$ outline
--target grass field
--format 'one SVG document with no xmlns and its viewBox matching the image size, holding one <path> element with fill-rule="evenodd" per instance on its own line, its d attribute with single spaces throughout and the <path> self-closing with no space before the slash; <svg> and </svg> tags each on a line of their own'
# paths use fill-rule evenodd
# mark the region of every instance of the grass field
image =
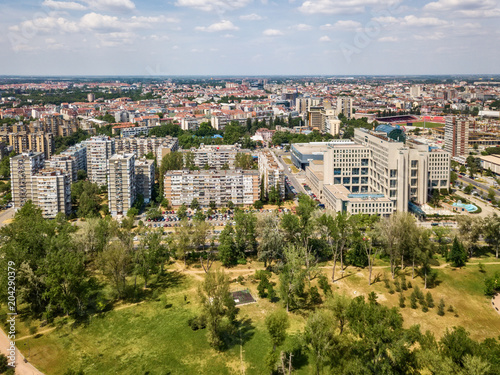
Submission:
<svg viewBox="0 0 500 375">
<path fill-rule="evenodd" d="M 218 374 L 265 374 L 264 358 L 270 347 L 270 339 L 265 329 L 264 320 L 267 314 L 279 306 L 266 300 L 259 300 L 256 289 L 257 283 L 247 278 L 257 269 L 264 268 L 261 262 L 253 262 L 229 270 L 230 277 L 234 280 L 240 275 L 245 277 L 243 285 L 233 282 L 230 290 L 249 289 L 258 302 L 240 307 L 238 318 L 241 322 L 236 341 L 231 344 L 227 351 L 218 354 L 207 345 L 206 330 L 192 331 L 187 324 L 188 319 L 198 313 L 197 298 L 197 285 L 203 278 L 203 272 L 196 267 L 183 271 L 171 271 L 169 287 L 155 298 L 136 305 L 120 305 L 112 311 L 94 317 L 85 325 L 75 325 L 61 318 L 56 323 L 56 328 L 44 333 L 47 327 L 39 328 L 38 336 L 18 341 L 18 346 L 26 355 L 29 341 L 30 362 L 48 375 L 59 375 L 70 369 L 83 370 L 85 374 Z M 425 313 L 420 309 L 413 310 L 409 306 L 410 289 L 404 293 L 407 298 L 407 307 L 400 309 L 407 327 L 414 324 L 420 324 L 422 331 L 430 330 L 439 338 L 446 328 L 461 325 L 471 332 L 471 338 L 481 339 L 500 336 L 500 315 L 491 307 L 489 298 L 483 295 L 483 280 L 487 275 L 500 269 L 500 264 L 485 264 L 486 274 L 480 273 L 477 260 L 462 269 L 453 269 L 447 266 L 438 270 L 440 284 L 431 290 L 436 306 L 440 298 L 444 298 L 446 305 L 452 304 L 459 315 L 447 312 L 442 318 L 436 314 L 436 307 Z M 354 297 L 376 291 L 379 303 L 391 306 L 398 306 L 398 293 L 390 295 L 381 280 L 369 288 L 366 270 L 349 267 L 342 278 L 333 285 L 333 291 Z M 289 334 L 301 331 L 307 319 L 308 310 L 290 314 L 291 324 Z M 379 260 L 373 274 L 390 277 L 389 269 Z M 407 280 L 423 289 L 421 278 L 411 279 L 411 269 L 406 268 Z M 295 372 L 300 375 L 310 373 L 310 366 L 306 364 Z M 29 335 L 26 326 L 20 323 L 18 337 Z M 331 270 L 326 264 L 322 269 L 330 278 Z M 273 274 L 273 282 L 278 279 Z M 175 268 L 180 269 L 179 263 Z"/>
<path fill-rule="evenodd" d="M 445 125 L 446 124 L 438 123 L 426 122 L 425 125 L 426 128 L 433 128 L 444 127 Z M 424 122 L 416 122 L 411 125 L 418 127 L 422 127 L 424 126 Z"/>
</svg>

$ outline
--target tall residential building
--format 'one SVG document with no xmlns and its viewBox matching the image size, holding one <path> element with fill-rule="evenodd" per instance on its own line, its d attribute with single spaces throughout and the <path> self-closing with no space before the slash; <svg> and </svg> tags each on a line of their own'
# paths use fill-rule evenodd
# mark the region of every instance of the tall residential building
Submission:
<svg viewBox="0 0 500 375">
<path fill-rule="evenodd" d="M 154 137 L 156 136 L 149 137 L 142 136 L 138 137 L 122 138 L 115 140 L 116 152 L 135 153 L 137 158 L 141 158 L 150 152 L 160 161 L 163 156 L 170 152 L 178 150 L 178 139 L 169 136 L 165 137 Z"/>
<path fill-rule="evenodd" d="M 310 107 L 307 113 L 308 117 L 308 126 L 312 129 L 322 130 L 323 126 L 323 118 L 322 113 L 323 107 Z"/>
<path fill-rule="evenodd" d="M 108 163 L 109 176 L 108 183 L 108 205 L 112 216 L 122 215 L 126 215 L 127 211 L 131 208 L 135 200 L 136 196 L 135 155 L 133 154 L 114 154 L 109 158 Z"/>
<path fill-rule="evenodd" d="M 71 181 L 77 181 L 77 169 L 76 165 L 75 160 L 72 156 L 66 155 L 55 155 L 48 160 L 45 160 L 45 168 L 58 169 L 63 170 L 69 176 Z"/>
<path fill-rule="evenodd" d="M 149 159 L 136 159 L 135 164 L 136 193 L 143 195 L 145 203 L 149 203 L 152 198 L 152 191 L 155 179 L 154 161 Z"/>
<path fill-rule="evenodd" d="M 445 130 L 444 143 L 444 149 L 450 153 L 452 157 L 457 156 L 464 156 L 468 154 L 469 131 L 470 123 L 469 118 L 462 116 L 451 116 L 446 118 Z"/>
<path fill-rule="evenodd" d="M 71 211 L 71 178 L 64 170 L 51 168 L 42 169 L 32 177 L 32 196 L 33 203 L 39 207 L 42 211 L 43 216 L 46 218 L 55 218 L 59 212 L 69 215 Z"/>
<path fill-rule="evenodd" d="M 230 201 L 237 205 L 250 205 L 259 199 L 259 173 L 255 170 L 206 170 L 192 171 L 186 170 L 168 171 L 164 177 L 164 195 L 172 205 L 177 206 L 184 204 L 190 204 L 195 197 L 201 206 L 208 207 L 213 200 L 217 206 L 222 206 L 226 204 Z"/>
<path fill-rule="evenodd" d="M 10 159 L 11 179 L 12 198 L 15 210 L 19 209 L 29 200 L 33 198 L 32 185 L 31 180 L 33 175 L 35 175 L 44 165 L 44 154 L 40 152 L 25 152 Z"/>
<path fill-rule="evenodd" d="M 75 161 L 75 166 L 76 170 L 83 170 L 87 171 L 87 148 L 86 143 L 82 142 L 70 147 L 65 151 L 60 154 L 63 155 L 72 157 Z"/>
<path fill-rule="evenodd" d="M 258 158 L 259 174 L 264 191 L 268 194 L 271 187 L 274 186 L 277 190 L 282 198 L 285 196 L 285 177 L 284 168 L 276 156 L 272 151 L 268 150 L 264 150 L 259 153 Z"/>
<path fill-rule="evenodd" d="M 353 112 L 353 101 L 352 97 L 347 96 L 337 97 L 337 114 L 338 114 L 342 113 L 345 117 L 349 119 L 352 118 Z"/>
<path fill-rule="evenodd" d="M 204 168 L 207 164 L 210 168 L 221 169 L 226 164 L 232 170 L 235 166 L 236 155 L 239 151 L 239 147 L 232 145 L 202 145 L 198 148 L 193 148 L 189 151 L 193 156 L 193 161 L 194 165 L 200 168 Z M 185 157 L 188 155 L 186 152 Z"/>
<path fill-rule="evenodd" d="M 97 184 L 98 186 L 107 185 L 108 165 L 108 161 L 115 152 L 115 143 L 114 139 L 106 136 L 97 136 L 85 141 L 87 148 L 87 174 L 90 181 Z"/>
</svg>

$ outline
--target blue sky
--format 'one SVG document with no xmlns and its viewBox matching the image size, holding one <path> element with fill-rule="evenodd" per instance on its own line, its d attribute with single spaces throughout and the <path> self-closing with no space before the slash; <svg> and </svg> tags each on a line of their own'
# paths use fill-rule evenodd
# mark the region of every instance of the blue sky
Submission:
<svg viewBox="0 0 500 375">
<path fill-rule="evenodd" d="M 500 0 L 435 0 L 431 1 L 379 0 L 175 0 L 170 1 L 106 0 L 35 0 L 2 3 L 0 15 L 0 74 L 29 75 L 279 75 L 431 74 L 478 74 L 497 73 L 500 59 Z"/>
</svg>

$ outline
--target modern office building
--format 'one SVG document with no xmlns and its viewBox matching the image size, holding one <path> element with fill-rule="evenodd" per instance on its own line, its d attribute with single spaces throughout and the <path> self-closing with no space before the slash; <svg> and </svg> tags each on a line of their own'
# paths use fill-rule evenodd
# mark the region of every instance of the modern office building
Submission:
<svg viewBox="0 0 500 375">
<path fill-rule="evenodd" d="M 470 122 L 468 118 L 463 116 L 451 116 L 446 118 L 444 141 L 444 149 L 451 154 L 452 157 L 457 156 L 465 156 L 468 154 L 469 140 L 469 134 Z"/>
<path fill-rule="evenodd" d="M 51 168 L 47 168 L 39 170 L 32 178 L 32 202 L 41 209 L 42 213 L 45 218 L 55 218 L 59 212 L 69 215 L 71 211 L 71 178 L 64 170 Z"/>
<path fill-rule="evenodd" d="M 44 154 L 40 152 L 25 152 L 10 159 L 11 183 L 12 198 L 14 207 L 16 211 L 22 207 L 28 200 L 33 199 L 32 182 L 31 184 L 32 176 L 44 167 Z"/>
<path fill-rule="evenodd" d="M 86 143 L 87 149 L 87 172 L 88 178 L 92 183 L 96 183 L 98 186 L 107 185 L 108 169 L 108 161 L 115 152 L 115 139 L 105 136 L 95 136 L 84 142 Z"/>
<path fill-rule="evenodd" d="M 152 198 L 152 191 L 155 179 L 154 161 L 150 159 L 136 159 L 135 164 L 136 191 L 137 194 L 142 194 L 144 198 L 145 203 L 149 203 Z"/>
<path fill-rule="evenodd" d="M 318 160 L 322 161 L 324 156 L 325 152 L 334 145 L 339 144 L 354 144 L 354 142 L 350 140 L 339 139 L 341 140 L 333 140 L 329 142 L 296 143 L 292 144 L 291 149 L 291 159 L 293 163 L 297 168 L 305 170 L 312 160 Z"/>
<path fill-rule="evenodd" d="M 383 124 L 374 131 L 361 128 L 355 129 L 354 142 L 342 144 L 330 144 L 325 152 L 321 145 L 316 147 L 324 153 L 324 161 L 313 161 L 307 168 L 306 175 L 313 190 L 324 201 L 327 208 L 354 213 L 363 213 L 386 215 L 394 210 L 407 212 L 409 201 L 419 205 L 426 203 L 433 189 L 449 189 L 450 153 L 434 148 L 415 140 L 402 141 L 403 137 L 398 129 Z"/>
<path fill-rule="evenodd" d="M 220 206 L 224 206 L 230 201 L 237 205 L 250 205 L 259 199 L 259 172 L 256 170 L 238 170 L 201 170 L 197 171 L 181 170 L 167 172 L 164 177 L 164 197 L 168 199 L 173 206 L 178 206 L 184 204 L 190 204 L 195 197 L 201 206 L 208 207 L 211 201 Z"/>
<path fill-rule="evenodd" d="M 259 175 L 261 180 L 260 182 L 263 186 L 265 193 L 268 194 L 271 187 L 274 186 L 280 194 L 283 199 L 285 196 L 285 177 L 284 168 L 274 153 L 267 149 L 259 152 L 258 159 Z"/>
<path fill-rule="evenodd" d="M 64 155 L 55 155 L 51 158 L 45 161 L 45 169 L 56 169 L 63 170 L 70 178 L 72 182 L 77 181 L 77 169 L 74 157 L 68 155 Z"/>
<path fill-rule="evenodd" d="M 120 153 L 112 155 L 108 161 L 109 178 L 108 181 L 108 203 L 110 212 L 112 216 L 122 215 L 126 215 L 127 211 L 131 208 L 135 200 L 136 196 L 135 156 L 135 154 Z"/>
</svg>

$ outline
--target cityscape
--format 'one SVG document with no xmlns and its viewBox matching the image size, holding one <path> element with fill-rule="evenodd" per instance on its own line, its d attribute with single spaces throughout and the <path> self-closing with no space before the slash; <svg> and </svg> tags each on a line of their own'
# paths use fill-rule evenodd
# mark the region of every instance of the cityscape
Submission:
<svg viewBox="0 0 500 375">
<path fill-rule="evenodd" d="M 318 0 L 279 2 L 240 0 L 177 0 L 171 3 L 124 0 L 25 0 L 2 5 L 0 31 L 0 174 L 0 374 L 17 375 L 193 374 L 288 375 L 427 374 L 500 375 L 500 75 L 497 68 L 499 0 L 352 1 Z"/>
</svg>

